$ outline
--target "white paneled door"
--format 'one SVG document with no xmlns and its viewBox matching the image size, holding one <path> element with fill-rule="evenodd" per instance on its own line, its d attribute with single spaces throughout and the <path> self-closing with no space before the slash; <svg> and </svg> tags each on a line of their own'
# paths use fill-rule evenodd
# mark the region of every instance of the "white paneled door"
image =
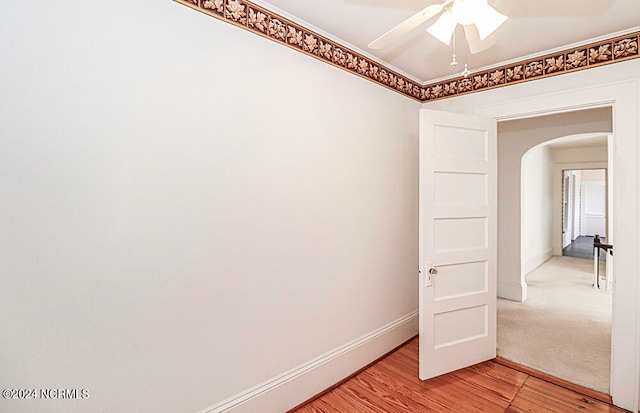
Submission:
<svg viewBox="0 0 640 413">
<path fill-rule="evenodd" d="M 420 377 L 424 380 L 496 357 L 496 201 L 497 172 L 496 149 L 496 120 L 423 109 L 420 113 L 420 249 L 419 253 L 420 285 Z"/>
</svg>

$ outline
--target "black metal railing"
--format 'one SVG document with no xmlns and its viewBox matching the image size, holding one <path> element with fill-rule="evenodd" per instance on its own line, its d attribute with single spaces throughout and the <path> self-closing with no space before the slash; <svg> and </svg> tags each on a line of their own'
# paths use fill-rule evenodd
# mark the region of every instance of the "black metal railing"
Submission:
<svg viewBox="0 0 640 413">
<path fill-rule="evenodd" d="M 600 273 L 599 264 L 601 252 L 603 251 L 613 256 L 613 244 L 607 244 L 603 243 L 598 234 L 596 234 L 594 240 L 593 246 L 594 250 L 594 255 L 595 265 L 594 263 L 595 271 L 595 283 L 594 287 L 600 289 Z"/>
</svg>

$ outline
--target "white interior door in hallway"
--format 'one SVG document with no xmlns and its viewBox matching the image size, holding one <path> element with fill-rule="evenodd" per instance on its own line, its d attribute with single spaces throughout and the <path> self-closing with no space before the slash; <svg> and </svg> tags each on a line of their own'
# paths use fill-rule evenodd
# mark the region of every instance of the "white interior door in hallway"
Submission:
<svg viewBox="0 0 640 413">
<path fill-rule="evenodd" d="M 420 205 L 419 254 L 420 278 L 419 295 L 420 339 L 420 378 L 426 379 L 494 358 L 496 354 L 496 188 L 497 184 L 496 121 L 492 119 L 422 109 L 420 115 Z"/>
</svg>

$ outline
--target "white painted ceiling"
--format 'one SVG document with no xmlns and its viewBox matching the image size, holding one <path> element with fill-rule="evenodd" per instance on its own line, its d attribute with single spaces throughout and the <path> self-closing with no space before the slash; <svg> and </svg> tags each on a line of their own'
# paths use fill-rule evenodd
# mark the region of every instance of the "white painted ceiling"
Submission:
<svg viewBox="0 0 640 413">
<path fill-rule="evenodd" d="M 427 6 L 441 2 L 436 0 L 255 0 L 256 4 L 260 5 L 322 34 L 327 34 L 335 41 L 373 58 L 421 83 L 427 83 L 459 75 L 463 69 L 465 57 L 464 33 L 461 27 L 456 30 L 457 46 L 456 54 L 459 64 L 454 71 L 450 67 L 452 49 L 429 35 L 425 29 L 438 18 L 433 18 L 394 43 L 381 50 L 369 50 L 367 45 L 388 30 Z M 489 0 L 489 4 L 510 18 L 495 32 L 497 45 L 478 54 L 467 53 L 468 66 L 472 71 L 535 55 L 616 34 L 634 31 L 640 29 L 640 0 Z"/>
</svg>

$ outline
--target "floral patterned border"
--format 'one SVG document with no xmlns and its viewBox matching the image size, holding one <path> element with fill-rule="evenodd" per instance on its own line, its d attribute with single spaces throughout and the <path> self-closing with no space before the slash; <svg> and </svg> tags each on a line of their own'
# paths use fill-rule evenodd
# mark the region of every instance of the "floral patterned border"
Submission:
<svg viewBox="0 0 640 413">
<path fill-rule="evenodd" d="M 640 32 L 630 34 L 597 42 L 534 58 L 493 68 L 477 73 L 473 73 L 466 78 L 461 76 L 447 81 L 429 84 L 424 86 L 424 94 L 420 97 L 423 102 L 445 98 L 534 80 L 632 59 L 640 57 L 638 47 Z"/>
<path fill-rule="evenodd" d="M 506 65 L 471 74 L 466 77 L 462 76 L 439 82 L 422 85 L 339 44 L 246 0 L 173 0 L 199 11 L 248 30 L 386 87 L 422 103 L 534 80 L 632 59 L 640 57 L 638 47 L 640 32 L 633 33 Z"/>
</svg>

